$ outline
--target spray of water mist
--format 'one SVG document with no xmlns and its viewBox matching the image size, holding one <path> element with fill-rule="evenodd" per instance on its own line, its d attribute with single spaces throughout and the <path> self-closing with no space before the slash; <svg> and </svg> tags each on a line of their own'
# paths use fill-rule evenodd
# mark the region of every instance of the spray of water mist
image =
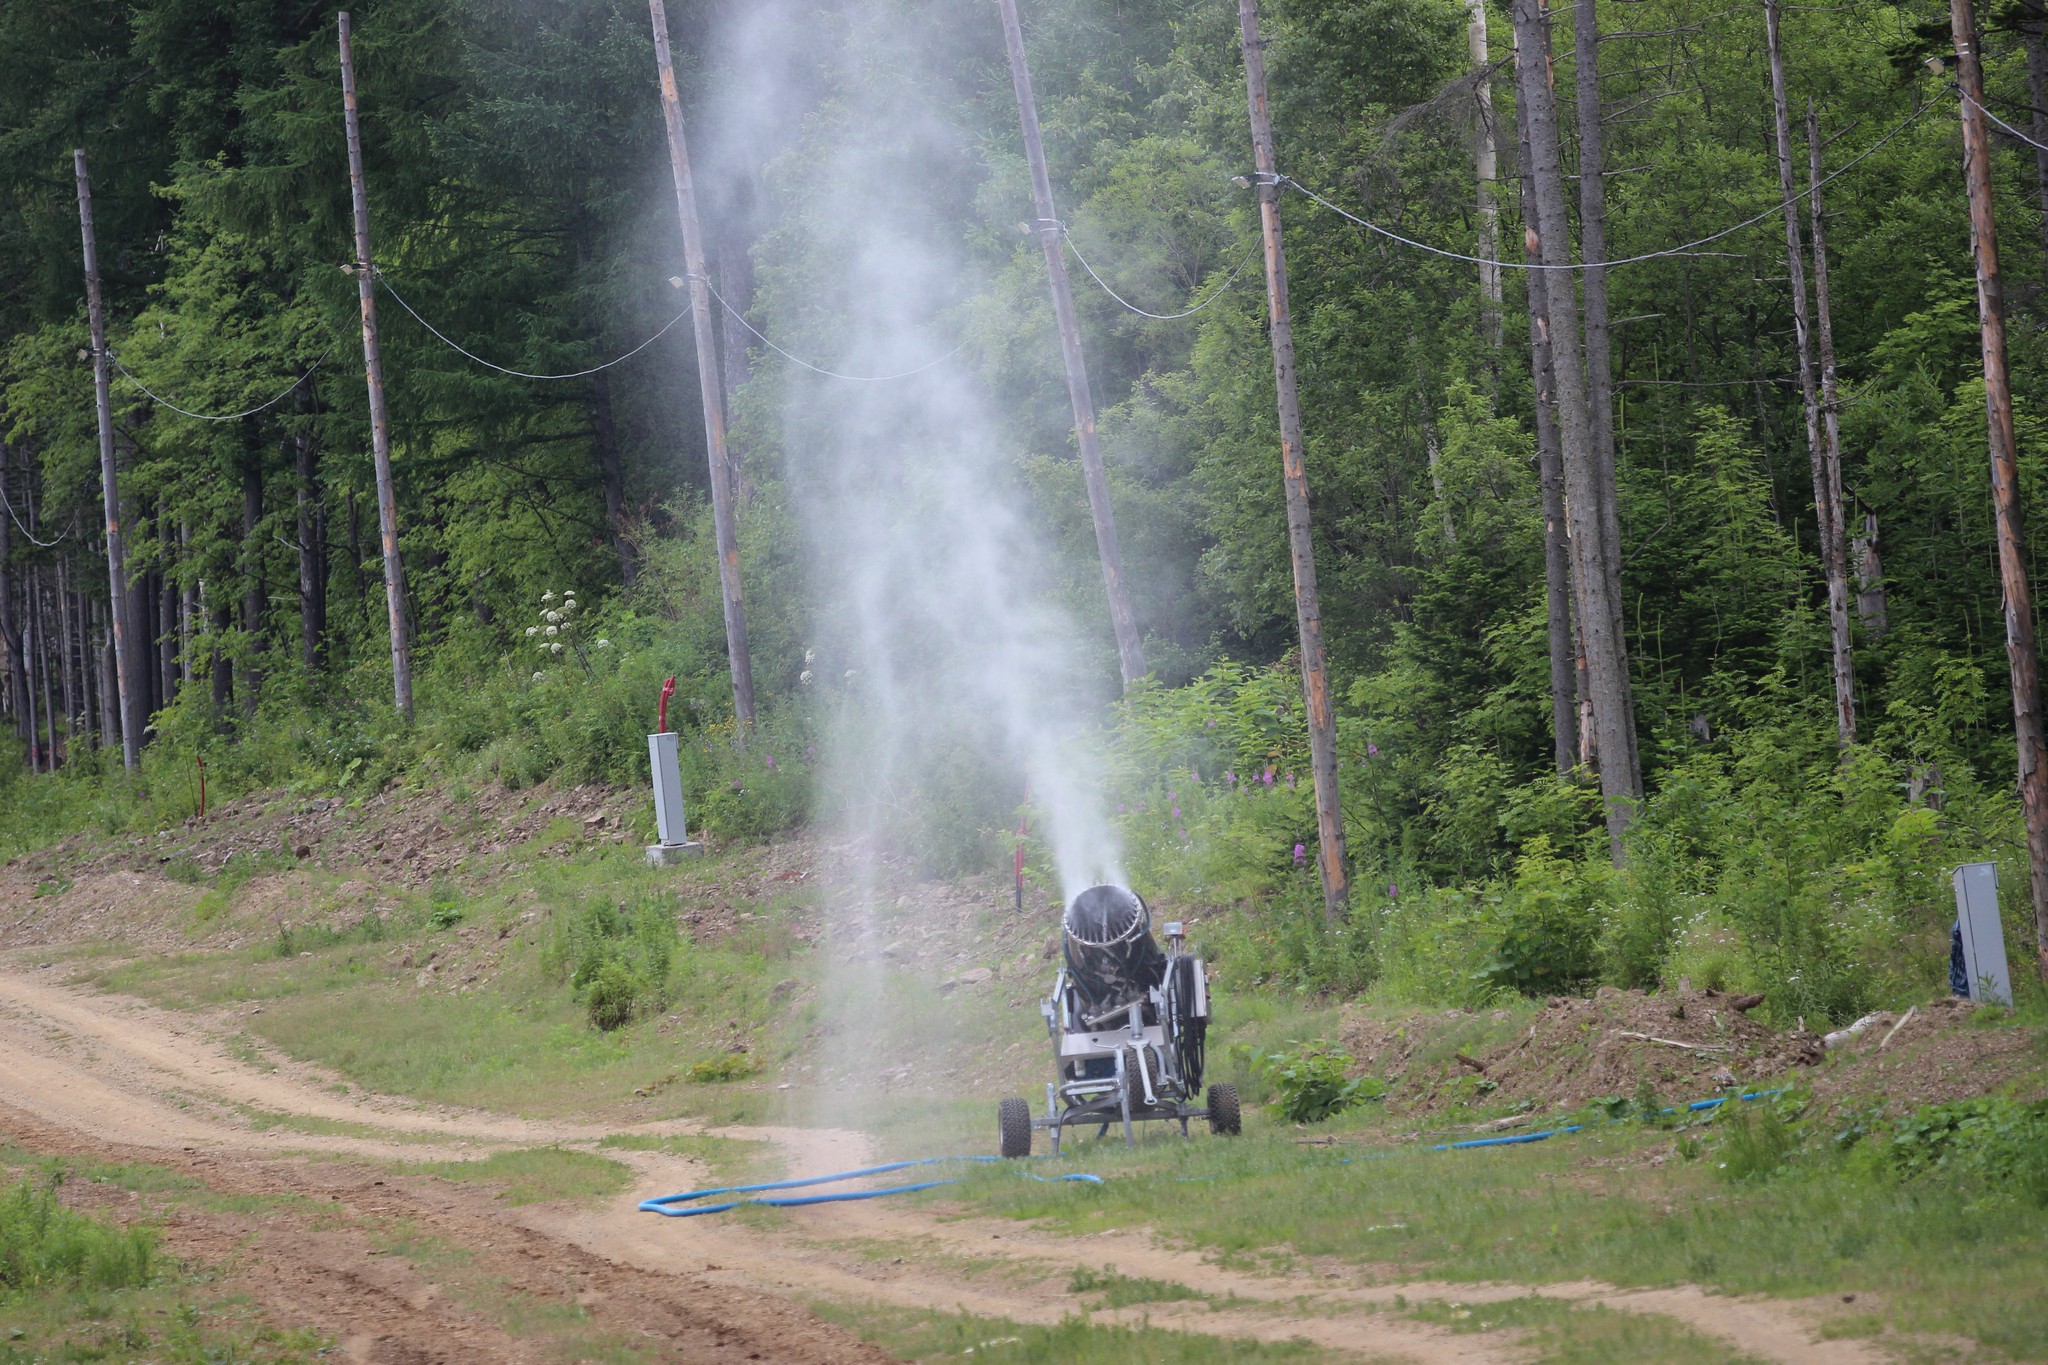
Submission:
<svg viewBox="0 0 2048 1365">
<path fill-rule="evenodd" d="M 1105 811 L 1089 734 L 1103 697 L 1102 658 L 1050 591 L 1047 554 L 1028 516 L 1015 468 L 970 365 L 963 359 L 899 383 L 848 383 L 785 367 L 772 370 L 783 464 L 806 544 L 817 603 L 812 686 L 834 718 L 821 761 L 822 799 L 845 853 L 834 913 L 841 942 L 918 934 L 917 924 L 877 923 L 885 859 L 922 860 L 918 831 L 942 823 L 963 779 L 991 783 L 1014 798 L 1027 779 L 1065 898 L 1094 883 L 1122 880 L 1119 846 Z M 874 375 L 914 369 L 959 345 L 962 303 L 981 281 L 960 243 L 979 223 L 987 164 L 959 115 L 989 92 L 961 82 L 986 79 L 987 65 L 931 50 L 937 30 L 962 28 L 957 13 L 920 25 L 914 0 L 857 0 L 831 8 L 785 0 L 749 6 L 724 39 L 731 58 L 801 46 L 824 70 L 821 114 L 807 119 L 755 84 L 726 140 L 758 151 L 777 127 L 791 133 L 763 177 L 769 238 L 759 257 L 757 316 L 833 370 Z M 827 997 L 874 1004 L 880 984 L 871 957 L 855 952 L 827 954 L 843 978 Z M 865 1039 L 867 1020 L 837 1019 L 841 1045 Z M 991 8 L 985 42 L 999 62 L 1000 34 Z"/>
</svg>

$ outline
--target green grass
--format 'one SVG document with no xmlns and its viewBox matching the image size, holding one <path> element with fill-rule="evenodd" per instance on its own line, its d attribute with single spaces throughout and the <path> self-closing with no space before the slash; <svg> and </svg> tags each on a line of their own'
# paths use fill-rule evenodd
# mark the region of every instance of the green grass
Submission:
<svg viewBox="0 0 2048 1365">
<path fill-rule="evenodd" d="M 657 1135 L 649 1134 L 615 1134 L 601 1139 L 597 1145 L 601 1149 L 654 1152 L 688 1159 L 700 1163 L 721 1178 L 763 1174 L 777 1168 L 772 1145 L 767 1142 L 702 1134 Z"/>
<path fill-rule="evenodd" d="M 479 1160 L 405 1164 L 396 1169 L 409 1174 L 426 1174 L 460 1182 L 499 1185 L 501 1197 L 514 1206 L 558 1200 L 595 1198 L 620 1192 L 630 1184 L 631 1171 L 618 1161 L 586 1152 L 554 1147 L 507 1150 Z"/>
<path fill-rule="evenodd" d="M 1242 1263 L 1327 1255 L 1429 1278 L 1540 1283 L 1594 1277 L 1629 1286 L 1693 1283 L 1718 1291 L 1792 1296 L 1875 1291 L 1884 1305 L 1882 1322 L 1903 1331 L 1960 1333 L 2021 1359 L 2048 1359 L 2048 1298 L 2037 1291 L 2048 1238 L 2048 1213 L 1935 1179 L 1900 1184 L 1861 1173 L 1853 1164 L 1811 1155 L 1755 1182 L 1732 1185 L 1717 1177 L 1715 1153 L 1725 1137 L 1708 1132 L 1701 1161 L 1643 1165 L 1650 1148 L 1670 1145 L 1669 1135 L 1622 1125 L 1530 1147 L 1439 1153 L 1413 1149 L 1343 1152 L 1300 1147 L 1284 1134 L 1087 1150 L 1072 1165 L 1105 1176 L 1105 1186 L 1024 1181 L 1008 1168 L 975 1168 L 944 1194 L 978 1209 L 1078 1234 L 1140 1226 Z"/>
<path fill-rule="evenodd" d="M 920 1365 L 926 1362 L 969 1360 L 1007 1365 L 1273 1365 L 1283 1362 L 1327 1362 L 1342 1358 L 1304 1342 L 1268 1343 L 1201 1336 L 1143 1326 L 1096 1325 L 1077 1315 L 1054 1326 L 1037 1326 L 964 1314 L 820 1303 L 812 1305 L 822 1317 L 842 1324 L 897 1358 Z"/>
<path fill-rule="evenodd" d="M 429 1145 L 448 1141 L 446 1134 L 386 1128 L 371 1124 L 316 1116 L 272 1111 L 250 1106 L 236 1106 L 237 1110 L 256 1132 L 279 1130 L 317 1136 L 338 1136 L 393 1143 Z"/>
<path fill-rule="evenodd" d="M 1090 1306 L 1094 1308 L 1119 1308 L 1142 1303 L 1185 1301 L 1210 1302 L 1212 1297 L 1181 1283 L 1148 1278 L 1125 1276 L 1110 1266 L 1100 1271 L 1084 1266 L 1075 1269 L 1067 1285 L 1068 1292 L 1080 1295 L 1100 1295 Z"/>
<path fill-rule="evenodd" d="M 1639 1365 L 1653 1361 L 1663 1365 L 1759 1365 L 1758 1361 L 1665 1317 L 1531 1296 L 1468 1306 L 1452 1302 L 1416 1305 L 1407 1316 L 1444 1326 L 1456 1333 L 1515 1330 L 1536 1361 L 1575 1365 Z"/>
<path fill-rule="evenodd" d="M 230 1361 L 251 1365 L 315 1360 L 325 1344 L 311 1333 L 273 1329 L 243 1303 L 209 1294 L 156 1254 L 156 1233 L 147 1225 L 121 1226 L 65 1207 L 56 1198 L 64 1166 L 43 1162 L 39 1175 L 0 1190 L 0 1365 L 27 1365 L 31 1363 L 151 1360 L 163 1365 L 216 1365 Z M 108 1168 L 136 1178 L 155 1168 Z M 170 1181 L 137 1179 L 157 1189 L 176 1188 Z"/>
</svg>

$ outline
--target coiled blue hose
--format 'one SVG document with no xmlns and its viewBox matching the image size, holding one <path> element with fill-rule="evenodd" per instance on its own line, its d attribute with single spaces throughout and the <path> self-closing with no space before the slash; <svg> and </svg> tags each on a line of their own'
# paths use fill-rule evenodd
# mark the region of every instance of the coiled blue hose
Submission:
<svg viewBox="0 0 2048 1365">
<path fill-rule="evenodd" d="M 676 1207 L 726 1195 L 753 1195 L 766 1191 L 800 1188 L 883 1174 L 919 1166 L 958 1162 L 998 1163 L 1002 1158 L 984 1155 L 965 1155 L 906 1160 L 813 1177 L 710 1189 L 650 1198 L 639 1203 L 638 1211 L 658 1213 L 670 1217 L 687 1217 L 720 1212 L 743 1206 L 798 1207 L 835 1202 L 848 1202 L 919 1191 L 956 1183 L 957 1176 L 869 1190 L 841 1192 L 805 1196 L 740 1198 L 717 1204 Z M 1023 1172 L 1028 1178 L 1046 1183 L 1071 1182 L 1104 1183 L 1099 1176 L 1079 1172 L 1043 1177 Z"/>
</svg>

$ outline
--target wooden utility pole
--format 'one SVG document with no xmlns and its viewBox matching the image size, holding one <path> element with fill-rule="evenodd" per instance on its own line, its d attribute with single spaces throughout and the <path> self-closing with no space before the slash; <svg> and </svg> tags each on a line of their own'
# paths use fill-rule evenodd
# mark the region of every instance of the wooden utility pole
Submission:
<svg viewBox="0 0 2048 1365">
<path fill-rule="evenodd" d="M 700 396 L 706 432 L 714 526 L 736 718 L 744 728 L 754 722 L 755 706 L 740 570 L 720 368 L 710 286 L 663 0 L 649 0 L 662 106 L 666 124 L 692 306 Z"/>
<path fill-rule="evenodd" d="M 1045 255 L 1056 323 L 1059 332 L 1078 445 L 1119 656 L 1123 685 L 1127 691 L 1146 675 L 1141 642 L 1126 583 L 1110 492 L 1097 435 L 1096 416 L 1065 262 L 1062 225 L 1057 219 L 1017 8 L 1016 0 L 1000 0 L 1009 63 L 1019 109 L 1024 145 L 1032 179 L 1036 219 L 1034 228 Z"/>
<path fill-rule="evenodd" d="M 140 644 L 128 639 L 128 628 L 132 625 L 124 533 L 121 525 L 112 416 L 104 298 L 99 275 L 89 173 L 85 151 L 80 147 L 73 154 L 80 217 L 91 336 L 112 623 L 120 704 L 123 765 L 129 772 L 137 769 L 144 720 L 141 690 L 137 685 Z"/>
<path fill-rule="evenodd" d="M 412 679 L 391 458 L 390 423 L 385 397 L 375 302 L 375 280 L 352 55 L 350 14 L 339 14 L 339 38 L 349 170 L 353 204 L 356 257 L 354 269 L 358 280 L 364 352 L 372 428 L 373 456 L 396 706 L 408 721 L 413 715 Z"/>
<path fill-rule="evenodd" d="M 1319 841 L 1318 857 L 1328 921 L 1341 921 L 1348 914 L 1348 862 L 1338 783 L 1335 723 L 1329 692 L 1311 529 L 1311 519 L 1292 336 L 1286 267 L 1279 211 L 1280 180 L 1270 115 L 1256 0 L 1238 1 L 1269 301 L 1269 330 L 1274 361 L 1284 486 L 1300 640 L 1302 674 L 1310 740 Z"/>
<path fill-rule="evenodd" d="M 1569 225 L 1556 102 L 1549 78 L 1549 16 L 1541 0 L 1513 0 L 1518 94 L 1527 112 L 1528 176 L 1536 211 L 1531 225 L 1548 287 L 1542 293 L 1548 321 L 1565 489 L 1566 524 L 1570 539 L 1576 624 L 1585 655 L 1594 748 L 1614 863 L 1624 859 L 1624 836 L 1641 793 L 1626 645 L 1619 627 L 1620 615 L 1610 595 L 1609 559 L 1619 557 L 1604 528 L 1603 492 L 1583 368 L 1577 302 L 1570 271 Z"/>
<path fill-rule="evenodd" d="M 1992 489 L 2016 732 L 2018 788 L 2025 818 L 2039 970 L 2048 979 L 2048 740 L 2044 740 L 2031 599 L 2019 505 L 2013 407 L 2007 367 L 2004 309 L 1992 197 L 1989 141 L 1983 109 L 1983 77 L 1971 0 L 1951 0 L 1952 32 L 1957 54 L 1967 191 L 1978 288 Z"/>
<path fill-rule="evenodd" d="M 1781 0 L 1765 0 L 1766 36 L 1775 121 L 1775 132 L 1798 365 L 1824 576 L 1828 592 L 1838 743 L 1845 752 L 1855 741 L 1855 724 L 1845 530 L 1837 493 L 1840 484 L 1838 468 L 1831 482 L 1816 376 L 1791 151 L 1791 136 L 1780 26 Z"/>
</svg>

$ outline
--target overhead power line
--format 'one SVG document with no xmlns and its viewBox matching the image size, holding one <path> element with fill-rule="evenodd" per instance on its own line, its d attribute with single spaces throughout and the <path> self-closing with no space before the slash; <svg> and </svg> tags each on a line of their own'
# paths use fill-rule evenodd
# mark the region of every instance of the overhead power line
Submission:
<svg viewBox="0 0 2048 1365">
<path fill-rule="evenodd" d="M 331 346 L 284 390 L 269 400 L 250 408 L 238 412 L 222 414 L 209 414 L 192 411 L 169 401 L 148 388 L 142 381 L 126 369 L 110 349 L 107 356 L 114 368 L 138 390 L 157 404 L 169 410 L 192 419 L 209 422 L 222 422 L 238 420 L 265 411 L 295 393 L 334 350 Z"/>
<path fill-rule="evenodd" d="M 69 526 L 53 540 L 45 541 L 36 536 L 22 520 L 15 510 L 5 491 L 4 484 L 0 484 L 0 505 L 4 505 L 9 518 L 22 535 L 39 548 L 48 549 L 55 548 L 68 538 L 73 528 Z"/>
<path fill-rule="evenodd" d="M 1436 246 L 1399 233 L 1342 207 L 1290 176 L 1275 173 L 1273 181 L 1292 188 L 1325 209 L 1383 238 L 1433 255 L 1462 262 L 1522 271 L 1581 271 L 1591 268 L 1612 268 L 1664 258 L 1712 254 L 1699 249 L 1784 213 L 1782 201 L 1751 217 L 1682 245 L 1602 262 L 1580 262 L 1555 265 L 1522 261 L 1495 260 Z M 1935 105 L 1935 98 L 1929 98 L 1893 128 L 1816 185 L 1794 195 L 1793 203 L 1806 198 L 1817 188 L 1832 183 L 1910 128 Z"/>
<path fill-rule="evenodd" d="M 815 364 L 784 349 L 756 328 L 741 311 L 723 297 L 708 278 L 700 276 L 713 298 L 749 333 L 775 353 L 803 368 L 823 376 L 850 382 L 871 383 L 889 382 L 913 377 L 933 369 L 952 359 L 965 349 L 965 340 L 945 354 L 916 368 L 888 375 L 854 375 L 837 372 Z M 684 282 L 681 276 L 674 283 Z"/>
<path fill-rule="evenodd" d="M 689 315 L 688 307 L 679 312 L 650 337 L 619 356 L 595 366 L 572 372 L 548 374 L 521 371 L 503 366 L 479 356 L 460 345 L 422 316 L 391 284 L 380 269 L 373 271 L 374 280 L 416 321 L 443 344 L 475 363 L 508 376 L 537 381 L 556 381 L 587 377 L 620 364 L 647 349 Z"/>
<path fill-rule="evenodd" d="M 1993 123 L 2009 135 L 2025 144 L 2038 150 L 2048 151 L 2048 146 L 2034 139 L 2003 120 L 1982 103 L 1974 99 L 1966 92 L 1957 87 L 1959 95 L 1964 102 L 1974 107 Z"/>
<path fill-rule="evenodd" d="M 1088 261 L 1063 225 L 1060 226 L 1062 240 L 1089 276 L 1110 298 L 1127 310 L 1144 318 L 1161 321 L 1180 320 L 1204 311 L 1232 286 L 1241 272 L 1259 250 L 1256 246 L 1246 253 L 1225 279 L 1201 302 L 1181 312 L 1168 314 L 1150 312 L 1126 300 L 1110 286 Z"/>
</svg>

